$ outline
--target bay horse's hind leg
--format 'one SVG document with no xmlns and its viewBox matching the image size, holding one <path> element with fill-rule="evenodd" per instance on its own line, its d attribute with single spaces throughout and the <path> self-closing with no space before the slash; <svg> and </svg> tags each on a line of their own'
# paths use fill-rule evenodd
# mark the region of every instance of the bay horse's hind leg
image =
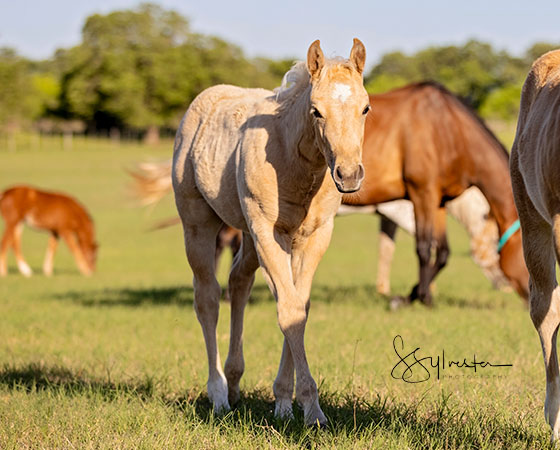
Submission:
<svg viewBox="0 0 560 450">
<path fill-rule="evenodd" d="M 17 263 L 18 268 L 21 274 L 26 277 L 30 277 L 33 273 L 32 270 L 26 262 L 23 256 L 21 249 L 21 237 L 23 230 L 24 223 L 20 222 L 14 229 L 13 235 L 13 239 L 12 243 Z"/>
<path fill-rule="evenodd" d="M 228 293 L 231 305 L 230 341 L 228 357 L 225 363 L 225 373 L 228 384 L 228 398 L 231 406 L 239 400 L 239 383 L 244 370 L 243 345 L 242 341 L 244 312 L 255 277 L 255 271 L 259 268 L 259 263 L 252 238 L 249 234 L 244 233 L 240 249 L 234 253 L 234 259 L 228 282 Z"/>
<path fill-rule="evenodd" d="M 445 208 L 439 208 L 436 212 L 432 237 L 433 237 L 432 242 L 435 242 L 436 250 L 435 260 L 433 264 L 429 265 L 430 269 L 426 280 L 427 286 L 423 292 L 420 288 L 421 279 L 418 284 L 414 286 L 409 297 L 411 302 L 418 298 L 425 304 L 428 306 L 432 306 L 432 298 L 430 290 L 430 286 L 437 274 L 446 266 L 449 254 L 449 247 L 446 232 L 446 220 L 447 216 Z"/>
<path fill-rule="evenodd" d="M 226 378 L 222 369 L 218 350 L 216 333 L 219 311 L 219 303 L 221 292 L 220 286 L 215 276 L 215 259 L 216 237 L 222 222 L 206 202 L 201 198 L 184 200 L 176 196 L 177 205 L 183 224 L 186 254 L 193 272 L 194 300 L 194 307 L 203 332 L 206 345 L 209 373 L 207 385 L 208 398 L 212 401 L 215 412 L 229 411 L 228 390 Z"/>
<path fill-rule="evenodd" d="M 58 238 L 55 234 L 51 234 L 48 241 L 47 248 L 43 265 L 43 273 L 47 276 L 51 276 L 53 272 L 53 264 L 54 256 L 57 246 L 58 242 Z"/>
<path fill-rule="evenodd" d="M 390 219 L 380 214 L 381 221 L 380 224 L 378 260 L 376 288 L 380 294 L 386 295 L 390 295 L 390 280 L 391 266 L 395 249 L 395 237 L 397 229 L 397 224 Z"/>
</svg>

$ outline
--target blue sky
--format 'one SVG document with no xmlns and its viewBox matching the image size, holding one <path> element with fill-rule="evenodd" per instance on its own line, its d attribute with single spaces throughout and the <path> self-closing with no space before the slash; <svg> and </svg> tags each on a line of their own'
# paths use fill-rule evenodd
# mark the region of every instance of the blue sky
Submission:
<svg viewBox="0 0 560 450">
<path fill-rule="evenodd" d="M 368 52 L 368 66 L 374 64 L 383 53 L 392 50 L 411 52 L 430 45 L 461 44 L 471 38 L 487 41 L 497 47 L 519 55 L 531 44 L 538 41 L 560 42 L 560 0 L 529 0 L 522 2 L 502 0 L 472 0 L 468 1 L 436 0 L 399 1 L 287 0 L 272 3 L 261 0 L 160 0 L 159 4 L 166 8 L 174 9 L 190 19 L 194 31 L 220 36 L 242 47 L 249 56 L 290 57 L 304 59 L 309 44 L 317 38 L 321 40 L 323 50 L 328 56 L 339 55 L 346 56 L 350 50 L 353 37 L 359 37 L 364 43 Z M 68 47 L 80 43 L 80 31 L 86 17 L 94 13 L 106 13 L 116 9 L 132 8 L 140 2 L 132 0 L 0 0 L 0 46 L 14 47 L 23 55 L 34 59 L 49 58 L 58 47 Z"/>
</svg>

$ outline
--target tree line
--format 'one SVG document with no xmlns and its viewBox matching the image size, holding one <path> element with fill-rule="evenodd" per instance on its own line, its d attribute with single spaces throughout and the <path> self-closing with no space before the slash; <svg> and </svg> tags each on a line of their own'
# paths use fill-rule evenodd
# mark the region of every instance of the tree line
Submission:
<svg viewBox="0 0 560 450">
<path fill-rule="evenodd" d="M 247 58 L 240 48 L 218 37 L 200 34 L 192 30 L 188 19 L 175 12 L 153 4 L 143 4 L 133 9 L 115 11 L 105 15 L 95 14 L 87 18 L 83 27 L 81 43 L 72 48 L 60 49 L 48 60 L 34 61 L 21 57 L 14 49 L 0 48 L 0 130 L 5 131 L 32 127 L 47 132 L 125 133 L 137 136 L 157 137 L 161 132 L 173 133 L 188 105 L 199 92 L 214 84 L 227 83 L 243 86 L 271 88 L 279 85 L 283 75 L 292 64 L 292 59 Z M 536 43 L 519 58 L 495 49 L 489 44 L 473 40 L 461 46 L 433 46 L 409 55 L 397 51 L 385 54 L 365 77 L 366 88 L 372 93 L 378 93 L 416 81 L 433 80 L 441 83 L 468 102 L 486 118 L 510 121 L 516 118 L 521 86 L 533 60 L 556 45 L 548 43 Z"/>
</svg>

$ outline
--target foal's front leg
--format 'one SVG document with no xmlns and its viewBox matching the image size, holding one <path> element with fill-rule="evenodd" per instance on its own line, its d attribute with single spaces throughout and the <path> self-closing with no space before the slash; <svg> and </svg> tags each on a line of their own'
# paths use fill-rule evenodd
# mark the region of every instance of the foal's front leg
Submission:
<svg viewBox="0 0 560 450">
<path fill-rule="evenodd" d="M 0 276 L 6 276 L 8 272 L 7 269 L 7 253 L 9 248 L 12 244 L 13 240 L 14 229 L 14 225 L 10 224 L 11 223 L 6 223 L 6 225 L 0 246 Z"/>
<path fill-rule="evenodd" d="M 22 253 L 21 248 L 21 238 L 24 224 L 21 222 L 15 226 L 13 233 L 13 238 L 12 243 L 17 263 L 18 268 L 21 274 L 26 277 L 30 277 L 33 273 L 32 269 L 30 267 L 25 260 Z"/>
<path fill-rule="evenodd" d="M 306 316 L 310 307 L 310 293 L 314 274 L 321 259 L 328 247 L 332 233 L 333 225 L 333 219 L 317 230 L 304 242 L 300 242 L 293 247 L 291 263 L 293 279 L 299 296 L 305 300 Z M 284 339 L 282 354 L 278 373 L 273 388 L 276 400 L 275 415 L 281 418 L 293 418 L 292 407 L 292 400 L 294 380 L 294 364 L 292 354 L 287 339 Z"/>
<path fill-rule="evenodd" d="M 61 234 L 62 238 L 64 239 L 70 250 L 73 255 L 77 265 L 80 271 L 83 275 L 88 276 L 92 275 L 92 272 L 88 265 L 86 261 L 75 234 L 70 231 L 66 231 Z"/>
<path fill-rule="evenodd" d="M 281 365 L 275 386 L 275 393 L 281 394 L 276 403 L 276 415 L 281 416 L 289 416 L 291 411 L 291 393 L 289 377 L 292 376 L 294 366 L 296 373 L 296 398 L 304 410 L 305 424 L 326 424 L 326 419 L 319 405 L 317 386 L 310 372 L 306 357 L 304 345 L 304 334 L 307 317 L 308 291 L 305 297 L 296 289 L 292 272 L 291 237 L 274 229 L 274 226 L 264 226 L 253 227 L 255 238 L 255 245 L 264 274 L 277 302 L 278 322 L 287 343 L 284 348 Z M 292 367 L 290 363 L 290 355 L 293 361 Z"/>
</svg>

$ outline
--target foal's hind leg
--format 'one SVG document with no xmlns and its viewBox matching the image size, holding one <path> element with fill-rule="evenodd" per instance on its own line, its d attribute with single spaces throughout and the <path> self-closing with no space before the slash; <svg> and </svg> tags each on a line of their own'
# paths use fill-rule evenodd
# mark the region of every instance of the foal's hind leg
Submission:
<svg viewBox="0 0 560 450">
<path fill-rule="evenodd" d="M 202 198 L 185 200 L 177 198 L 177 206 L 182 219 L 186 252 L 188 260 L 193 272 L 194 300 L 194 307 L 204 335 L 207 353 L 209 373 L 207 385 L 208 396 L 213 404 L 215 412 L 228 411 L 230 407 L 228 400 L 228 391 L 226 378 L 222 369 L 218 350 L 216 332 L 219 310 L 219 303 L 221 292 L 220 286 L 215 276 L 215 259 L 216 237 L 222 222 Z"/>
<path fill-rule="evenodd" d="M 244 312 L 255 277 L 255 272 L 259 265 L 258 258 L 256 254 L 253 241 L 250 235 L 244 234 L 240 249 L 236 252 L 229 278 L 228 288 L 231 307 L 230 340 L 228 357 L 225 363 L 225 373 L 228 383 L 228 398 L 231 405 L 237 402 L 239 398 L 239 382 L 244 370 L 243 345 L 242 341 Z"/>
<path fill-rule="evenodd" d="M 47 276 L 51 276 L 53 272 L 53 264 L 54 256 L 57 246 L 58 242 L 58 238 L 53 233 L 49 237 L 47 248 L 44 261 L 43 268 L 43 273 Z"/>
</svg>

